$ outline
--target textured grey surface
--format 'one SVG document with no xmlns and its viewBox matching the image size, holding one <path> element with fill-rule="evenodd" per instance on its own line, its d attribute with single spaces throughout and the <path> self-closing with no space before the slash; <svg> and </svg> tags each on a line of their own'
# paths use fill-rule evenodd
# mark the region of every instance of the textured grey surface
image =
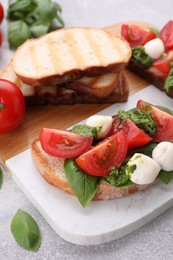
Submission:
<svg viewBox="0 0 173 260">
<path fill-rule="evenodd" d="M 49 226 L 43 218 L 26 197 L 18 188 L 12 179 L 5 173 L 3 186 L 0 192 L 0 259 L 5 260 L 19 260 L 24 259 L 28 260 L 33 259 L 41 260 L 68 259 L 105 259 L 109 260 L 114 259 L 124 260 L 129 259 L 137 260 L 144 259 L 158 260 L 173 259 L 173 248 L 172 244 L 173 232 L 173 207 L 145 226 L 134 232 L 124 237 L 103 245 L 86 247 L 74 245 L 67 242 L 60 238 Z M 128 0 L 67 0 L 58 0 L 63 9 L 63 17 L 67 26 L 96 26 L 101 27 L 124 21 L 134 20 L 147 21 L 159 27 L 163 26 L 168 20 L 173 19 L 172 11 L 173 9 L 173 4 L 172 0 L 163 1 L 159 0 L 142 1 Z M 42 236 L 42 242 L 40 250 L 36 253 L 28 252 L 17 245 L 12 236 L 10 230 L 10 224 L 13 216 L 19 208 L 26 211 L 35 218 L 41 230 Z M 12 53 L 8 51 L 8 46 L 6 40 L 6 33 L 5 24 L 5 20 L 2 25 L 2 29 L 4 34 L 4 41 L 2 49 L 0 51 L 0 68 L 3 68 L 8 62 Z M 7 5 L 7 0 L 3 0 L 1 4 Z"/>
</svg>

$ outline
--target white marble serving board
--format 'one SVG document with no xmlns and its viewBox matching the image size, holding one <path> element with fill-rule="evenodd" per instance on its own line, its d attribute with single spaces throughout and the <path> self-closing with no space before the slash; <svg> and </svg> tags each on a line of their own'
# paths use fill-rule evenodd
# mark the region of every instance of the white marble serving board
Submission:
<svg viewBox="0 0 173 260">
<path fill-rule="evenodd" d="M 39 211 L 54 230 L 64 239 L 75 244 L 84 245 L 93 245 L 105 243 L 125 235 L 133 231 L 142 226 L 160 214 L 173 205 L 173 180 L 169 185 L 157 184 L 145 190 L 124 198 L 115 199 L 110 201 L 97 201 L 91 202 L 87 208 L 83 208 L 75 197 L 69 195 L 48 184 L 40 175 L 34 167 L 31 156 L 30 149 L 29 149 L 21 153 L 6 161 L 7 165 L 11 171 L 14 180 Z M 115 104 L 97 114 L 111 115 L 115 114 L 118 109 L 122 109 L 127 110 L 135 106 L 137 100 L 142 99 L 151 103 L 168 107 L 173 109 L 173 100 L 152 86 L 146 88 L 129 97 L 129 101 L 122 104 Z"/>
</svg>

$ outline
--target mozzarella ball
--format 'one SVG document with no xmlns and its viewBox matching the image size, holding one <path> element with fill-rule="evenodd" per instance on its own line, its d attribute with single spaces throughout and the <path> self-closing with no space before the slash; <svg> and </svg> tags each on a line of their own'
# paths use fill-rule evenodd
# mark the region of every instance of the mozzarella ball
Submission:
<svg viewBox="0 0 173 260">
<path fill-rule="evenodd" d="M 160 165 L 163 170 L 168 171 L 172 171 L 173 169 L 173 143 L 167 142 L 166 141 L 159 143 L 153 150 L 152 154 L 152 158 Z"/>
<path fill-rule="evenodd" d="M 155 161 L 151 158 L 143 154 L 137 153 L 135 153 L 132 158 L 131 158 L 127 164 L 128 165 L 136 165 L 136 168 L 131 175 L 130 180 L 136 184 L 143 185 L 152 183 L 156 178 L 161 169 L 160 165 Z"/>
<path fill-rule="evenodd" d="M 106 136 L 109 132 L 112 126 L 113 118 L 110 116 L 96 115 L 92 115 L 94 116 L 89 117 L 86 122 L 86 125 L 93 127 L 97 127 L 99 129 L 98 133 L 97 138 L 102 138 Z"/>
<path fill-rule="evenodd" d="M 155 39 L 154 39 L 148 42 L 144 45 L 145 51 L 150 57 L 154 59 L 158 59 L 164 52 L 165 48 L 164 49 L 164 45 L 161 39 L 157 38 Z"/>
</svg>

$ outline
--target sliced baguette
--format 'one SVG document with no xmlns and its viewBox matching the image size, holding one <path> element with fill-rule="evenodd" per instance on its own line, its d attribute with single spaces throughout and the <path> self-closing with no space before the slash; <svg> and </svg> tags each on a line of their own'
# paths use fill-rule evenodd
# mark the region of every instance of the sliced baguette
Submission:
<svg viewBox="0 0 173 260">
<path fill-rule="evenodd" d="M 89 28 L 66 28 L 64 29 L 58 30 L 36 39 L 29 40 L 17 49 L 12 61 L 12 67 L 14 71 L 23 82 L 33 86 L 54 85 L 75 80 L 85 76 L 96 76 L 110 72 L 119 71 L 127 65 L 131 55 L 131 50 L 127 42 L 119 36 L 109 32 L 104 31 L 103 29 Z"/>
<path fill-rule="evenodd" d="M 39 141 L 35 140 L 32 144 L 31 146 L 32 156 L 33 161 L 37 170 L 48 183 L 62 190 L 71 195 L 75 195 L 74 194 L 69 185 L 66 179 L 63 165 L 64 163 L 64 159 L 54 157 L 50 156 L 44 152 Z M 118 198 L 126 196 L 144 189 L 148 187 L 150 185 L 136 185 L 126 188 L 119 188 L 111 185 L 105 182 L 106 181 L 101 181 L 97 192 L 94 198 L 94 200 L 106 200 Z"/>
<path fill-rule="evenodd" d="M 128 83 L 124 74 L 122 71 L 118 73 L 110 73 L 92 78 L 86 77 L 76 81 L 64 84 L 61 84 L 61 86 L 38 86 L 34 87 L 24 83 L 19 79 L 12 69 L 11 63 L 4 70 L 0 72 L 0 77 L 11 81 L 15 83 L 21 90 L 25 98 L 27 105 L 38 105 L 53 104 L 51 105 L 60 104 L 65 104 L 88 103 L 110 103 L 123 102 L 127 101 L 129 93 Z"/>
</svg>

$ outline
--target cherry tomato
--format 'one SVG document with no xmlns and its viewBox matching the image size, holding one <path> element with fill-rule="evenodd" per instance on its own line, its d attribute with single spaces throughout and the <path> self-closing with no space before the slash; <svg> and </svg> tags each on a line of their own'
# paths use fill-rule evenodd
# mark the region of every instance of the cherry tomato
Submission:
<svg viewBox="0 0 173 260">
<path fill-rule="evenodd" d="M 110 132 L 111 135 L 116 133 L 122 129 L 124 130 L 127 136 L 128 147 L 129 149 L 132 148 L 142 146 L 148 143 L 153 139 L 141 129 L 137 126 L 129 119 L 125 120 L 121 122 L 120 121 L 117 116 L 116 116 L 113 121 L 112 128 Z"/>
<path fill-rule="evenodd" d="M 162 29 L 160 32 L 159 37 L 163 42 L 166 49 L 169 50 L 173 48 L 173 21 L 169 21 Z"/>
<path fill-rule="evenodd" d="M 4 16 L 4 10 L 2 4 L 0 2 L 0 23 L 2 23 Z"/>
<path fill-rule="evenodd" d="M 152 118 L 155 122 L 157 126 L 157 130 L 156 134 L 153 138 L 153 140 L 157 142 L 169 140 L 172 140 L 173 136 L 173 116 L 151 104 L 143 101 L 141 100 L 140 99 L 137 103 L 137 107 L 142 111 L 146 111 L 149 112 Z"/>
<path fill-rule="evenodd" d="M 151 40 L 156 38 L 157 37 L 156 33 L 148 29 L 138 25 L 132 24 L 133 25 L 127 24 L 123 24 L 121 28 L 121 36 L 127 40 L 127 41 L 130 45 L 132 47 L 144 45 L 145 43 Z"/>
<path fill-rule="evenodd" d="M 21 122 L 24 116 L 25 112 L 25 103 L 23 95 L 19 88 L 13 83 L 9 81 L 1 79 L 0 80 L 0 134 L 3 134 L 11 131 L 15 129 Z"/>
<path fill-rule="evenodd" d="M 97 176 L 105 176 L 109 174 L 110 172 L 110 167 L 113 166 L 117 168 L 119 167 L 124 160 L 125 157 L 127 152 L 127 140 L 126 135 L 124 131 L 121 131 L 105 139 L 97 145 L 87 152 L 83 154 L 76 159 L 76 162 L 80 168 L 84 170 L 86 173 Z"/>
<path fill-rule="evenodd" d="M 168 74 L 171 68 L 171 62 L 173 62 L 173 50 L 171 50 L 162 57 L 154 62 L 153 65 L 155 67 L 161 71 Z"/>
<path fill-rule="evenodd" d="M 2 32 L 0 30 L 0 47 L 1 47 L 3 39 Z"/>
<path fill-rule="evenodd" d="M 93 142 L 93 137 L 88 137 L 80 135 L 77 134 L 69 131 L 60 130 L 56 129 L 43 128 L 41 132 L 40 133 L 40 140 L 43 150 L 49 155 L 61 158 L 73 158 L 78 156 L 87 151 L 91 148 L 92 140 Z"/>
</svg>

